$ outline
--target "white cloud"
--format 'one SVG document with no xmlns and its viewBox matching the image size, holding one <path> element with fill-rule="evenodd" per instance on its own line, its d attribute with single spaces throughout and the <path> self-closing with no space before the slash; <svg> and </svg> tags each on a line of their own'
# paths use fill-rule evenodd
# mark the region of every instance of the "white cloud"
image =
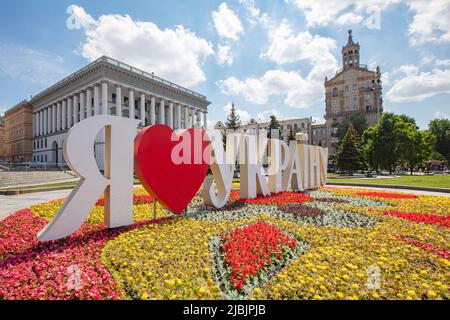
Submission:
<svg viewBox="0 0 450 320">
<path fill-rule="evenodd" d="M 299 108 L 309 108 L 311 104 L 323 98 L 323 82 L 311 79 L 304 79 L 297 71 L 272 70 L 268 70 L 261 78 L 249 77 L 241 81 L 235 77 L 230 77 L 224 80 L 217 81 L 217 84 L 223 93 L 227 95 L 239 95 L 243 96 L 245 100 L 252 103 L 261 105 L 267 103 L 271 96 L 285 96 L 284 102 L 290 107 Z"/>
<path fill-rule="evenodd" d="M 387 99 L 392 102 L 419 102 L 438 94 L 443 93 L 450 93 L 450 69 L 445 70 L 439 69 L 434 69 L 430 72 L 423 72 L 419 73 L 413 72 L 409 73 L 404 77 L 394 82 L 393 86 L 386 94 Z"/>
<path fill-rule="evenodd" d="M 363 17 L 352 12 L 348 12 L 338 17 L 337 21 L 335 22 L 339 25 L 345 26 L 357 24 L 361 23 L 364 19 Z"/>
<path fill-rule="evenodd" d="M 219 5 L 218 11 L 213 11 L 212 16 L 214 23 L 215 28 L 219 36 L 219 37 L 229 39 L 234 41 L 238 40 L 240 35 L 244 30 L 240 20 L 232 10 L 228 8 L 227 4 L 224 2 Z"/>
<path fill-rule="evenodd" d="M 38 84 L 43 85 L 49 85 L 59 80 L 67 74 L 63 59 L 59 56 L 30 48 L 10 43 L 0 43 L 0 72 L 6 75 L 13 80 Z"/>
<path fill-rule="evenodd" d="M 261 14 L 260 10 L 256 7 L 254 0 L 239 0 L 239 3 L 245 7 L 248 12 L 248 14 L 247 21 L 252 25 L 259 23 L 265 26 L 267 25 L 269 21 L 269 17 L 267 13 L 265 13 Z"/>
<path fill-rule="evenodd" d="M 233 58 L 230 46 L 226 45 L 220 45 L 219 43 L 217 53 L 217 61 L 219 65 L 226 65 L 230 66 L 232 64 L 233 60 Z"/>
<path fill-rule="evenodd" d="M 270 116 L 274 115 L 277 119 L 280 119 L 282 116 L 280 112 L 278 110 L 274 109 L 270 109 L 257 113 L 257 115 L 256 120 L 260 122 L 266 122 L 270 120 Z"/>
<path fill-rule="evenodd" d="M 146 21 L 134 21 L 129 15 L 101 15 L 97 20 L 83 27 L 85 34 L 85 39 L 80 48 L 81 55 L 91 62 L 104 54 L 146 71 L 153 72 L 157 75 L 182 85 L 191 86 L 203 81 L 206 79 L 202 66 L 204 59 L 214 53 L 211 43 L 199 37 L 194 33 L 182 26 L 177 26 L 173 29 L 160 29 L 156 24 Z M 91 20 L 84 15 L 89 15 L 82 10 L 75 10 L 73 14 L 81 13 L 81 18 Z"/>
<path fill-rule="evenodd" d="M 409 26 L 409 30 L 410 40 L 413 45 L 418 45 L 428 43 L 446 43 L 450 42 L 450 0 L 411 0 L 406 2 L 410 10 L 415 12 L 415 14 L 412 21 Z"/>
<path fill-rule="evenodd" d="M 245 110 L 238 108 L 235 105 L 236 111 L 236 112 L 240 118 L 242 124 L 246 124 L 251 119 L 251 115 Z M 227 114 L 230 112 L 232 105 L 231 101 L 230 103 L 229 101 L 223 108 L 223 110 L 227 112 Z"/>
<path fill-rule="evenodd" d="M 271 41 L 269 48 L 261 55 L 275 62 L 279 65 L 296 62 L 302 60 L 306 60 L 319 68 L 318 64 L 325 67 L 333 72 L 337 69 L 337 61 L 331 51 L 337 47 L 337 43 L 334 39 L 317 35 L 312 35 L 310 32 L 306 31 L 295 34 L 286 21 L 284 21 L 272 30 L 269 30 L 269 37 Z M 326 76 L 322 74 L 319 76 Z"/>
<path fill-rule="evenodd" d="M 446 113 L 438 111 L 438 112 L 435 113 L 434 116 L 435 119 L 450 119 L 450 115 Z"/>
<path fill-rule="evenodd" d="M 85 8 L 75 5 L 71 5 L 67 8 L 66 12 L 70 15 L 66 22 L 67 28 L 72 29 L 90 28 L 96 24 L 96 21 L 83 9 Z"/>
<path fill-rule="evenodd" d="M 450 59 L 438 59 L 435 61 L 435 65 L 438 66 L 450 66 Z"/>
<path fill-rule="evenodd" d="M 320 118 L 318 117 L 312 116 L 312 119 L 315 124 L 323 124 L 325 123 L 325 119 L 324 118 Z"/>
<path fill-rule="evenodd" d="M 381 11 L 386 9 L 392 5 L 401 2 L 402 0 L 329 0 L 286 0 L 287 2 L 291 2 L 298 8 L 304 11 L 305 16 L 308 26 L 324 26 L 332 24 L 343 25 L 360 23 L 364 20 L 369 23 L 368 19 L 373 15 L 375 11 Z"/>
</svg>

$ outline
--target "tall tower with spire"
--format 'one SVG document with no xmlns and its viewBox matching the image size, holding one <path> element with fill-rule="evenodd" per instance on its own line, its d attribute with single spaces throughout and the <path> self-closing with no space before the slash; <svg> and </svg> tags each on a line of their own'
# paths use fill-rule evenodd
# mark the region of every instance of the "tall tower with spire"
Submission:
<svg viewBox="0 0 450 320">
<path fill-rule="evenodd" d="M 344 69 L 351 68 L 359 68 L 360 54 L 360 47 L 359 43 L 357 43 L 353 42 L 352 33 L 352 29 L 348 30 L 348 41 L 346 45 L 342 48 L 342 57 L 343 67 Z"/>
<path fill-rule="evenodd" d="M 352 30 L 348 30 L 348 37 L 347 44 L 342 47 L 342 68 L 338 70 L 332 78 L 325 77 L 325 101 L 326 107 L 325 114 L 326 124 L 327 144 L 330 156 L 335 154 L 339 143 L 337 136 L 337 130 L 340 124 L 347 120 L 355 114 L 361 114 L 365 116 L 369 125 L 376 124 L 383 111 L 381 93 L 381 75 L 379 67 L 374 70 L 369 70 L 367 66 L 360 63 L 360 46 L 358 42 L 354 42 L 352 34 Z"/>
</svg>

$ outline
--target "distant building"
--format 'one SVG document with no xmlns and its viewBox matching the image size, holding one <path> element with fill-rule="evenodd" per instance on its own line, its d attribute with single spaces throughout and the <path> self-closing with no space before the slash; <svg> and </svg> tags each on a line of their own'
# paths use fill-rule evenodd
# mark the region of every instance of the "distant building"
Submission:
<svg viewBox="0 0 450 320">
<path fill-rule="evenodd" d="M 205 96 L 164 79 L 116 60 L 103 56 L 55 84 L 32 98 L 31 103 L 33 107 L 33 162 L 40 164 L 61 167 L 67 166 L 63 155 L 63 146 L 68 134 L 69 129 L 77 123 L 95 115 L 105 114 L 142 120 L 138 128 L 156 124 L 164 124 L 174 129 L 182 129 L 197 126 L 207 126 L 207 107 L 210 103 Z M 101 132 L 97 137 L 94 148 L 95 156 L 100 169 L 104 169 L 104 138 Z"/>
<path fill-rule="evenodd" d="M 6 138 L 4 121 L 2 117 L 0 117 L 0 160 L 5 160 L 6 154 Z"/>
<path fill-rule="evenodd" d="M 326 144 L 329 148 L 329 155 L 335 154 L 339 142 L 336 136 L 338 125 L 353 114 L 357 113 L 364 114 L 369 125 L 376 124 L 383 111 L 381 85 L 380 78 L 381 74 L 378 66 L 375 71 L 368 70 L 368 66 L 360 64 L 360 44 L 353 42 L 351 30 L 349 30 L 348 42 L 342 49 L 342 57 L 343 67 L 330 79 L 325 78 L 325 98 L 326 108 L 325 112 L 327 140 Z"/>
<path fill-rule="evenodd" d="M 306 118 L 291 118 L 277 119 L 280 126 L 281 136 L 285 141 L 289 140 L 289 136 L 293 134 L 300 140 L 310 141 L 311 133 L 312 118 Z M 242 124 L 238 131 L 243 132 L 250 134 L 258 134 L 260 130 L 266 130 L 270 122 L 267 121 L 263 122 L 259 122 L 252 118 L 248 123 Z M 220 121 L 213 127 L 220 130 L 225 129 L 225 125 Z"/>
<path fill-rule="evenodd" d="M 5 160 L 11 163 L 15 163 L 32 162 L 32 147 L 33 107 L 26 101 L 24 101 L 6 111 L 3 117 L 5 129 L 5 145 L 6 147 Z"/>
<path fill-rule="evenodd" d="M 312 124 L 311 127 L 311 133 L 310 144 L 319 146 L 326 147 L 327 143 L 326 126 L 325 122 L 322 124 Z"/>
</svg>

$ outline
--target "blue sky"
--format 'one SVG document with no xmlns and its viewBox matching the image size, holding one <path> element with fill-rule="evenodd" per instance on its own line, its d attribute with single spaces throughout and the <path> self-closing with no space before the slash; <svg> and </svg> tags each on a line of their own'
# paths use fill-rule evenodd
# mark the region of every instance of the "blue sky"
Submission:
<svg viewBox="0 0 450 320">
<path fill-rule="evenodd" d="M 341 64 L 340 50 L 347 40 L 347 30 L 352 28 L 354 39 L 361 44 L 361 61 L 373 68 L 379 65 L 383 74 L 383 94 L 385 110 L 407 114 L 414 117 L 423 129 L 432 118 L 450 117 L 450 0 L 285 0 L 271 1 L 253 0 L 218 1 L 208 0 L 184 1 L 18 1 L 4 2 L 0 15 L 0 114 L 18 102 L 35 94 L 104 54 L 156 74 L 206 95 L 211 102 L 209 109 L 209 120 L 211 124 L 223 119 L 231 102 L 236 104 L 243 120 L 253 118 L 266 120 L 271 113 L 283 118 L 311 116 L 323 122 L 324 104 L 324 76 L 332 77 Z"/>
</svg>

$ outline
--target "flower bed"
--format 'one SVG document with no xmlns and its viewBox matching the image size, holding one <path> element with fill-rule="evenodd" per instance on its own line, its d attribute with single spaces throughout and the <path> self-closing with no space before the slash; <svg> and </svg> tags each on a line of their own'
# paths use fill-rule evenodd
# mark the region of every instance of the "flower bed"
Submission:
<svg viewBox="0 0 450 320">
<path fill-rule="evenodd" d="M 377 197 L 383 198 L 402 199 L 406 199 L 417 198 L 417 195 L 409 194 L 396 193 L 386 192 L 361 192 L 357 193 L 358 196 Z"/>
<path fill-rule="evenodd" d="M 392 211 L 388 210 L 383 212 L 386 215 L 390 215 L 398 217 L 404 219 L 416 222 L 421 223 L 421 222 L 429 224 L 437 224 L 443 227 L 449 228 L 450 226 L 450 216 L 442 216 L 429 214 L 410 212 L 404 212 Z"/>
<path fill-rule="evenodd" d="M 271 299 L 449 299 L 448 276 L 450 272 L 449 248 L 450 228 L 438 221 L 449 221 L 450 198 L 399 194 L 382 197 L 370 190 L 343 188 L 327 188 L 305 194 L 295 192 L 263 197 L 249 201 L 238 201 L 239 191 L 232 191 L 229 205 L 219 210 L 205 207 L 199 198 L 194 198 L 185 214 L 174 217 L 157 204 L 157 221 L 153 221 L 153 207 L 150 196 L 141 188 L 137 188 L 134 207 L 135 223 L 131 226 L 115 229 L 106 229 L 103 223 L 104 206 L 99 205 L 94 207 L 80 230 L 66 239 L 40 244 L 35 236 L 62 205 L 62 200 L 39 204 L 17 212 L 0 222 L 0 299 L 226 299 L 230 298 Z M 411 213 L 411 220 L 400 214 L 387 213 Z M 222 258 L 225 253 L 229 253 L 229 259 Z"/>
</svg>

